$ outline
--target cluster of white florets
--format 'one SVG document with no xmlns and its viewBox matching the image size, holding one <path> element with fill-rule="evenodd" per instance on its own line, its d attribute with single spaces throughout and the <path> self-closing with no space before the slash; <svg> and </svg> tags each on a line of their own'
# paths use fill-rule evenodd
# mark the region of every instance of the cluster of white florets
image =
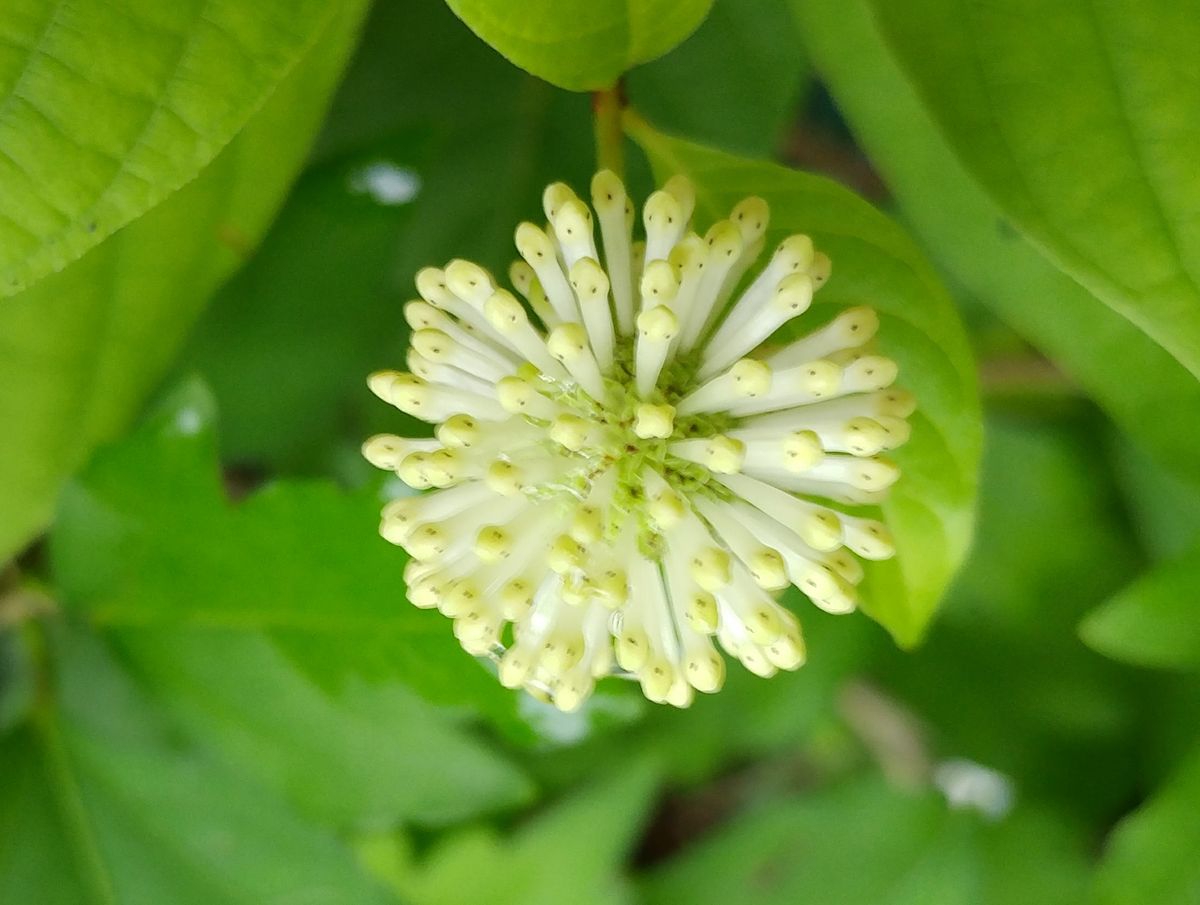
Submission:
<svg viewBox="0 0 1200 905">
<path fill-rule="evenodd" d="M 690 230 L 695 194 L 688 180 L 676 176 L 645 202 L 645 241 L 633 242 L 634 210 L 618 177 L 604 170 L 592 180 L 593 213 L 564 183 L 549 185 L 543 198 L 548 225 L 520 224 L 510 276 L 524 303 L 473 262 L 459 260 L 417 274 L 418 299 L 404 309 L 413 332 L 407 372 L 376 372 L 368 383 L 380 398 L 435 426 L 436 440 L 377 435 L 364 444 L 365 457 L 423 493 L 392 500 L 383 510 L 381 535 L 408 550 L 408 599 L 453 618 L 455 635 L 470 654 L 494 658 L 502 684 L 539 691 L 565 711 L 579 707 L 600 677 L 616 673 L 636 677 L 650 700 L 687 707 L 696 692 L 717 692 L 726 668 L 712 640 L 759 676 L 800 667 L 806 658 L 799 622 L 775 597 L 791 584 L 829 613 L 853 610 L 864 559 L 889 558 L 895 551 L 885 526 L 827 504 L 877 504 L 898 476 L 896 465 L 878 455 L 906 441 L 913 399 L 893 385 L 896 363 L 865 350 L 879 324 L 872 309 L 851 307 L 805 337 L 771 341 L 779 329 L 805 311 L 830 274 L 830 261 L 802 234 L 786 238 L 754 279 L 744 279 L 764 245 L 769 206 L 760 198 L 746 198 L 702 237 Z"/>
</svg>

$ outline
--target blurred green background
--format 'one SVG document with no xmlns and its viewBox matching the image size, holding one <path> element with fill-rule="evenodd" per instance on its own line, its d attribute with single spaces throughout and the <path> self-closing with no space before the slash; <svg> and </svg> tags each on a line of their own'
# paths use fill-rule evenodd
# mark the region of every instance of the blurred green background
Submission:
<svg viewBox="0 0 1200 905">
<path fill-rule="evenodd" d="M 404 361 L 403 305 L 419 267 L 460 256 L 503 271 L 517 221 L 538 215 L 542 186 L 559 178 L 583 189 L 595 167 L 590 100 L 524 73 L 473 34 L 440 0 L 377 0 L 368 12 L 346 2 L 212 160 L 114 225 L 113 235 L 0 303 L 1 551 L 14 556 L 0 584 L 0 903 L 15 905 L 94 903 L 809 903 L 1200 903 L 1200 559 L 1200 386 L 1151 318 L 1127 317 L 1002 200 L 905 56 L 905 29 L 858 0 L 719 0 L 686 42 L 626 77 L 629 104 L 658 129 L 710 146 L 834 177 L 899 219 L 948 285 L 976 354 L 986 436 L 973 547 L 922 644 L 901 651 L 874 621 L 802 610 L 811 658 L 803 670 L 764 681 L 732 668 L 725 690 L 682 711 L 653 706 L 618 681 L 602 687 L 582 713 L 568 715 L 505 689 L 457 647 L 444 620 L 404 605 L 398 553 L 375 537 L 380 483 L 357 452 L 363 436 L 398 425 L 364 388 L 366 373 Z M 1085 2 L 1009 3 L 1002 21 L 1068 23 Z M 1115 64 L 1112 76 L 1127 95 L 1167 105 L 1167 82 Z M 1192 30 L 1200 8 L 1149 5 L 1145 27 Z M 0 14 L 0 47 L 16 45 L 38 3 Z M 1178 223 L 1181 267 L 1199 266 L 1195 212 Z M 651 189 L 650 167 L 632 141 L 625 146 L 636 197 Z M 1195 66 L 1185 66 L 1176 111 L 1194 119 Z M 943 22 L 930 57 L 955 60 L 955 28 Z M 984 39 L 1008 66 L 1010 47 L 988 22 Z M 910 13 L 928 27 L 943 5 L 922 1 Z M 1066 30 L 1063 86 L 1078 47 Z M 1110 25 L 1129 4 L 1099 3 Z M 1170 195 L 1168 168 L 1146 164 Z"/>
</svg>

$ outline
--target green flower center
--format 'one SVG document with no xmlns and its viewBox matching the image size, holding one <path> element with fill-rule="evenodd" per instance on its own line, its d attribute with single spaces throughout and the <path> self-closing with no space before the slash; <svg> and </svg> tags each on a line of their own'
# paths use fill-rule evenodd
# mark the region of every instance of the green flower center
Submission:
<svg viewBox="0 0 1200 905">
<path fill-rule="evenodd" d="M 571 454 L 579 461 L 565 482 L 561 478 L 538 487 L 532 495 L 541 499 L 563 496 L 564 504 L 572 505 L 587 497 L 594 481 L 611 468 L 617 477 L 604 534 L 610 540 L 616 537 L 628 518 L 636 519 L 640 551 L 645 555 L 656 559 L 662 548 L 662 535 L 649 517 L 643 475 L 648 467 L 658 472 L 677 493 L 687 496 L 699 494 L 723 501 L 732 495 L 703 466 L 671 454 L 667 449 L 674 441 L 723 433 L 733 426 L 736 419 L 725 413 L 675 416 L 669 437 L 644 437 L 635 432 L 639 407 L 647 404 L 672 407 L 696 388 L 695 375 L 701 360 L 699 351 L 678 355 L 665 369 L 651 397 L 642 399 L 636 392 L 633 337 L 619 339 L 614 349 L 614 367 L 605 382 L 611 400 L 603 406 L 576 385 L 567 386 L 543 379 L 542 387 L 544 394 L 595 426 L 594 441 Z M 562 453 L 562 448 L 551 439 L 546 440 Z"/>
</svg>

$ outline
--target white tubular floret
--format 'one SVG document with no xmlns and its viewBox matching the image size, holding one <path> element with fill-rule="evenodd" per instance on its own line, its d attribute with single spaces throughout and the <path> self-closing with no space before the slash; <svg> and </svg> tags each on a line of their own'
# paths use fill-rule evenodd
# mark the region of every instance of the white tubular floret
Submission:
<svg viewBox="0 0 1200 905">
<path fill-rule="evenodd" d="M 636 383 L 638 395 L 644 399 L 649 397 L 656 385 L 672 342 L 678 332 L 678 319 L 667 305 L 657 305 L 641 312 L 637 319 L 637 330 L 635 364 Z"/>
<path fill-rule="evenodd" d="M 606 373 L 612 368 L 614 355 L 615 335 L 609 303 L 610 280 L 595 259 L 583 256 L 570 269 L 570 283 L 576 296 L 588 337 L 601 370 Z"/>
<path fill-rule="evenodd" d="M 604 264 L 611 283 L 618 328 L 621 335 L 629 335 L 633 332 L 634 304 L 631 247 L 631 220 L 626 216 L 632 209 L 620 180 L 612 171 L 604 170 L 596 174 L 591 185 L 593 202 L 600 224 L 604 248 Z"/>
<path fill-rule="evenodd" d="M 515 238 L 518 252 L 534 271 L 545 294 L 557 317 L 564 323 L 578 322 L 580 318 L 573 294 L 558 261 L 555 243 L 543 230 L 531 223 L 522 223 L 517 228 Z"/>
</svg>

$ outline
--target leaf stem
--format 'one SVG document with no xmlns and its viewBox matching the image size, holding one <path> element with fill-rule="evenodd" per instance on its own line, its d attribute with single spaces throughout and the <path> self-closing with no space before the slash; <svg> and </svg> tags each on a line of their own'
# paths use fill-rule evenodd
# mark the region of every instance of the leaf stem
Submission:
<svg viewBox="0 0 1200 905">
<path fill-rule="evenodd" d="M 623 83 L 619 81 L 609 88 L 594 92 L 592 98 L 596 147 L 597 168 L 610 170 L 624 181 L 624 135 L 622 127 L 622 114 L 625 104 Z"/>
</svg>

